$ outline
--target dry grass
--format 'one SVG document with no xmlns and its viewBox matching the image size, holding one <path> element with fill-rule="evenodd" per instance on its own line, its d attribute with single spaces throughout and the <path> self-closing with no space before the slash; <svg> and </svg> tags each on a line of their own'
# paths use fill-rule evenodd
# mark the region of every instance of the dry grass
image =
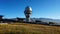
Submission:
<svg viewBox="0 0 60 34">
<path fill-rule="evenodd" d="M 37 24 L 33 24 L 21 23 L 15 23 L 13 24 L 7 24 L 3 25 L 5 24 L 0 25 L 0 34 L 60 34 L 60 27 L 54 26 L 50 26 Z"/>
</svg>

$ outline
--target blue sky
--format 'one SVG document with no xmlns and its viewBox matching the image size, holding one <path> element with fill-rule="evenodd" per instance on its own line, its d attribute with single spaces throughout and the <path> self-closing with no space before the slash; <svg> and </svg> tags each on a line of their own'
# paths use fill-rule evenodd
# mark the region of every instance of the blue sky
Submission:
<svg viewBox="0 0 60 34">
<path fill-rule="evenodd" d="M 27 5 L 31 6 L 33 11 L 32 10 L 31 18 L 47 18 L 60 19 L 60 0 L 0 0 L 0 15 L 4 15 L 4 18 L 14 18 L 18 17 L 25 18 L 24 11 L 26 6 L 29 6 Z"/>
</svg>

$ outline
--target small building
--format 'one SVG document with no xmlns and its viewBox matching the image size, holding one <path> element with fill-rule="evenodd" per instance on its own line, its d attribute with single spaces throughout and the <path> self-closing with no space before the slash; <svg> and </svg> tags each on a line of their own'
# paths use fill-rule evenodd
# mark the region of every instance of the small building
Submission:
<svg viewBox="0 0 60 34">
<path fill-rule="evenodd" d="M 0 20 L 3 19 L 3 15 L 0 15 Z"/>
<path fill-rule="evenodd" d="M 3 15 L 0 15 L 0 24 L 3 20 Z"/>
</svg>

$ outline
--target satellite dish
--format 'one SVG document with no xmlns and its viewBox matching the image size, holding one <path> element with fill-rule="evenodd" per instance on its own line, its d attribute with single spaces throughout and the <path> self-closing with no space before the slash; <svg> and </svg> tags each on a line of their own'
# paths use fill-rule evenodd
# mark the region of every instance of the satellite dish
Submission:
<svg viewBox="0 0 60 34">
<path fill-rule="evenodd" d="M 27 11 L 32 11 L 32 8 L 29 6 L 28 6 L 24 9 Z"/>
<path fill-rule="evenodd" d="M 29 6 L 28 5 L 25 9 L 24 13 L 25 13 L 26 18 L 26 22 L 30 22 L 30 16 L 32 12 L 32 8 Z"/>
<path fill-rule="evenodd" d="M 32 12 L 32 8 L 29 6 L 28 5 L 25 9 L 24 13 L 27 14 L 31 14 Z"/>
</svg>

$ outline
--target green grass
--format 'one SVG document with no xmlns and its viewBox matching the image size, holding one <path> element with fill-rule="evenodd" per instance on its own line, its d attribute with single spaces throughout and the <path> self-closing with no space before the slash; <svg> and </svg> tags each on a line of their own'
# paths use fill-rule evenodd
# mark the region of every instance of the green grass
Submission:
<svg viewBox="0 0 60 34">
<path fill-rule="evenodd" d="M 1 25 L 0 23 L 0 34 L 60 34 L 60 27 L 55 26 L 51 26 L 38 24 L 33 24 L 21 23 L 16 23 L 12 24 L 3 24 Z"/>
</svg>

